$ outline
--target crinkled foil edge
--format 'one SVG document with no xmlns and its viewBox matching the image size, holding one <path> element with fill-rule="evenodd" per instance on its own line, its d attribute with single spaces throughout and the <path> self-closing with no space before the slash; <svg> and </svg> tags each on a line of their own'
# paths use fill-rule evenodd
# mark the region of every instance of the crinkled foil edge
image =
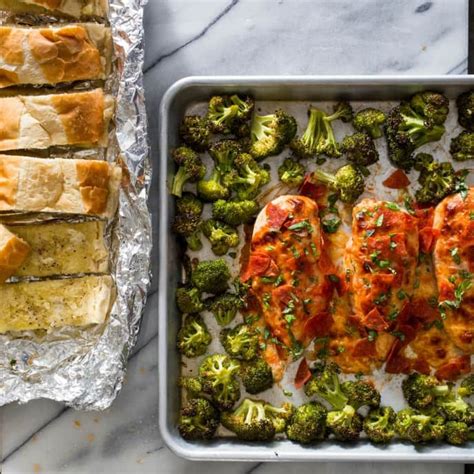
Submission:
<svg viewBox="0 0 474 474">
<path fill-rule="evenodd" d="M 39 398 L 46 398 L 62 402 L 77 409 L 103 410 L 109 407 L 122 387 L 127 359 L 137 339 L 150 281 L 150 259 L 152 244 L 151 219 L 147 204 L 151 175 L 142 71 L 144 55 L 143 9 L 148 0 L 111 0 L 109 18 L 112 29 L 116 62 L 115 72 L 105 88 L 116 95 L 117 101 L 115 125 L 107 155 L 108 160 L 121 162 L 129 176 L 122 184 L 118 216 L 109 226 L 108 232 L 111 250 L 112 272 L 117 288 L 117 296 L 109 317 L 103 325 L 80 330 L 65 328 L 42 334 L 0 335 L 0 406 L 12 402 L 25 402 Z"/>
</svg>

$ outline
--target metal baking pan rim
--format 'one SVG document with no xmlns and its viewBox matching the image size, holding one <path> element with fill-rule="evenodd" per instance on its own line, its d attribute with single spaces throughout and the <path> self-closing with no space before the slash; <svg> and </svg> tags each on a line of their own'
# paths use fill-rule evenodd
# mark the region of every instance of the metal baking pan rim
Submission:
<svg viewBox="0 0 474 474">
<path fill-rule="evenodd" d="M 296 445 L 287 440 L 274 442 L 270 444 L 247 444 L 234 440 L 217 440 L 207 443 L 187 443 L 170 429 L 167 392 L 168 384 L 168 355 L 170 350 L 168 336 L 168 291 L 169 275 L 164 264 L 168 254 L 169 235 L 167 230 L 169 193 L 167 187 L 168 165 L 168 147 L 169 112 L 174 100 L 187 89 L 199 87 L 222 87 L 239 89 L 243 87 L 279 86 L 290 87 L 313 86 L 411 86 L 415 85 L 425 87 L 459 86 L 461 87 L 474 86 L 474 77 L 467 75 L 394 76 L 396 75 L 374 76 L 356 75 L 358 76 L 190 76 L 179 80 L 170 86 L 163 96 L 160 106 L 159 134 L 160 164 L 159 189 L 160 208 L 159 225 L 159 302 L 158 306 L 159 340 L 159 428 L 164 443 L 177 455 L 189 460 L 214 461 L 274 461 L 363 462 L 474 462 L 474 453 L 472 447 L 460 448 L 443 445 L 443 453 L 436 447 L 418 448 L 401 442 L 391 443 L 387 448 L 381 448 L 362 441 L 352 445 L 343 445 L 332 442 L 323 443 L 309 448 Z"/>
</svg>

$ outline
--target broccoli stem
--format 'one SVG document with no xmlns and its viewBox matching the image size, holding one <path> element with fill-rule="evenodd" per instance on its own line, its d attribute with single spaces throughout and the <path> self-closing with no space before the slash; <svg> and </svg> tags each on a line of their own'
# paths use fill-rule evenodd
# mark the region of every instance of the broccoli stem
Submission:
<svg viewBox="0 0 474 474">
<path fill-rule="evenodd" d="M 306 129 L 301 139 L 301 141 L 307 145 L 313 152 L 315 144 L 319 142 L 321 135 L 321 120 L 323 116 L 323 112 L 316 108 L 311 107 L 310 110 L 308 124 Z"/>
<path fill-rule="evenodd" d="M 172 193 L 173 195 L 178 197 L 182 197 L 182 191 L 185 184 L 189 177 L 184 168 L 180 167 L 174 177 L 172 187 Z"/>
<path fill-rule="evenodd" d="M 327 184 L 332 187 L 335 185 L 336 179 L 335 181 L 335 176 L 329 173 L 325 172 L 321 170 L 315 170 L 313 174 L 315 175 L 318 180 L 325 184 Z"/>
</svg>

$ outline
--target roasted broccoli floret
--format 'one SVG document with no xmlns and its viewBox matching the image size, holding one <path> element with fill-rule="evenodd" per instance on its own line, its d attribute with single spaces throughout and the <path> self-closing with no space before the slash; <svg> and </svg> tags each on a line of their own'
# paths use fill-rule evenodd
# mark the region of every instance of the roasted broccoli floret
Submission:
<svg viewBox="0 0 474 474">
<path fill-rule="evenodd" d="M 199 376 L 184 376 L 179 378 L 178 386 L 184 389 L 186 393 L 187 399 L 199 398 L 203 398 L 203 390 L 202 381 Z"/>
<path fill-rule="evenodd" d="M 364 406 L 374 408 L 379 407 L 381 398 L 380 394 L 372 384 L 360 380 L 354 381 L 347 381 L 341 384 L 342 391 L 347 398 L 349 404 L 355 408 L 356 410 Z"/>
<path fill-rule="evenodd" d="M 443 124 L 447 113 L 445 107 L 445 102 L 442 97 L 438 101 L 438 108 L 435 107 L 436 100 L 432 100 L 429 105 L 424 100 L 421 96 L 417 95 L 412 98 L 411 103 L 403 102 L 389 112 L 385 129 L 387 140 L 389 158 L 396 167 L 409 171 L 413 165 L 413 151 L 417 148 L 427 143 L 439 140 L 445 132 Z M 416 106 L 416 111 L 413 107 L 414 103 Z M 426 104 L 424 108 L 422 104 Z"/>
<path fill-rule="evenodd" d="M 222 424 L 228 429 L 236 434 L 239 439 L 250 441 L 269 441 L 275 436 L 276 432 L 275 426 L 271 418 L 266 414 L 266 402 L 249 399 L 245 399 L 235 410 L 222 413 Z"/>
<path fill-rule="evenodd" d="M 323 138 L 322 131 L 324 127 L 323 122 L 324 112 L 314 107 L 310 106 L 308 110 L 308 123 L 304 133 L 301 137 L 295 137 L 290 143 L 290 147 L 294 153 L 296 155 L 301 158 L 312 158 L 318 151 L 318 147 L 321 139 Z"/>
<path fill-rule="evenodd" d="M 450 444 L 459 446 L 474 440 L 474 431 L 471 431 L 469 427 L 466 423 L 457 421 L 448 421 L 445 425 L 445 431 L 444 438 L 446 442 Z"/>
<path fill-rule="evenodd" d="M 400 438 L 416 444 L 431 441 L 438 441 L 443 438 L 445 430 L 444 417 L 434 414 L 423 413 L 417 410 L 410 408 L 406 408 L 397 413 L 394 427 Z"/>
<path fill-rule="evenodd" d="M 295 409 L 286 427 L 286 436 L 291 440 L 303 444 L 307 444 L 325 439 L 326 435 L 326 421 L 327 411 L 324 406 L 317 402 L 308 402 Z"/>
<path fill-rule="evenodd" d="M 212 312 L 217 322 L 221 326 L 225 326 L 231 323 L 235 317 L 239 309 L 243 308 L 243 300 L 237 295 L 229 293 L 225 293 L 217 296 L 206 301 L 207 309 Z"/>
<path fill-rule="evenodd" d="M 234 165 L 234 169 L 225 176 L 225 184 L 236 192 L 238 200 L 251 200 L 257 197 L 262 187 L 270 181 L 270 174 L 266 169 L 258 165 L 257 163 L 250 154 L 242 153 L 235 158 Z"/>
<path fill-rule="evenodd" d="M 468 403 L 453 389 L 446 395 L 435 399 L 435 405 L 448 421 L 459 421 L 467 423 L 469 425 L 474 424 L 474 408 Z"/>
<path fill-rule="evenodd" d="M 199 368 L 199 375 L 202 381 L 202 388 L 205 393 L 209 395 L 218 408 L 222 410 L 228 410 L 232 408 L 235 403 L 240 397 L 240 385 L 237 376 L 239 370 L 239 366 L 238 362 L 223 354 L 213 354 L 204 359 Z"/>
<path fill-rule="evenodd" d="M 474 373 L 473 373 L 464 378 L 460 385 L 459 389 L 458 390 L 458 394 L 463 397 L 468 397 L 474 394 Z"/>
<path fill-rule="evenodd" d="M 314 176 L 323 183 L 328 185 L 333 191 L 337 192 L 341 201 L 345 203 L 354 203 L 360 195 L 364 192 L 365 186 L 364 177 L 360 170 L 351 164 L 347 164 L 339 168 L 334 175 L 317 169 L 314 173 Z"/>
<path fill-rule="evenodd" d="M 312 375 L 304 387 L 305 394 L 309 397 L 317 395 L 325 400 L 333 406 L 337 410 L 341 409 L 348 403 L 348 399 L 342 390 L 339 378 L 340 369 L 335 363 L 319 363 L 312 369 Z"/>
<path fill-rule="evenodd" d="M 201 117 L 197 115 L 190 115 L 184 117 L 179 129 L 180 136 L 185 143 L 192 148 L 198 151 L 204 151 L 209 147 L 210 131 L 209 124 L 206 118 Z"/>
<path fill-rule="evenodd" d="M 256 358 L 256 359 L 246 362 L 241 363 L 240 376 L 243 384 L 247 392 L 251 394 L 257 394 L 272 387 L 274 382 L 272 371 L 267 362 L 261 358 Z"/>
<path fill-rule="evenodd" d="M 237 156 L 241 151 L 241 147 L 239 142 L 234 140 L 226 139 L 225 140 L 221 140 L 213 144 L 209 149 L 209 153 L 214 162 L 216 167 L 221 173 L 225 181 L 226 174 L 233 168 L 234 161 Z"/>
<path fill-rule="evenodd" d="M 202 292 L 214 294 L 219 294 L 225 292 L 228 287 L 228 282 L 231 275 L 226 263 L 222 258 L 210 261 L 202 261 L 198 263 L 192 273 L 192 277 L 191 277 L 193 285 Z"/>
<path fill-rule="evenodd" d="M 230 196 L 230 191 L 227 186 L 223 182 L 223 177 L 221 172 L 215 167 L 212 172 L 209 178 L 200 180 L 197 184 L 197 190 L 200 197 L 206 201 L 211 202 L 221 199 L 226 199 Z"/>
<path fill-rule="evenodd" d="M 341 410 L 330 411 L 327 415 L 327 426 L 336 439 L 340 441 L 354 441 L 358 439 L 363 427 L 363 419 L 361 415 L 356 412 L 355 408 L 350 405 L 347 405 Z"/>
<path fill-rule="evenodd" d="M 216 133 L 220 133 L 224 134 L 229 133 L 245 121 L 249 119 L 254 106 L 254 102 L 249 96 L 242 99 L 236 95 L 230 96 L 214 96 L 209 100 L 207 119 L 208 119 L 211 130 Z"/>
<path fill-rule="evenodd" d="M 450 152 L 452 156 L 455 161 L 465 161 L 470 160 L 474 158 L 474 132 L 468 131 L 462 131 L 458 136 L 452 138 L 450 146 Z"/>
<path fill-rule="evenodd" d="M 243 323 L 241 323 L 231 329 L 230 328 L 226 328 L 221 331 L 220 338 L 223 347 L 230 356 L 238 359 L 247 361 L 252 359 L 257 356 L 259 345 L 259 335 L 249 326 Z"/>
<path fill-rule="evenodd" d="M 456 103 L 458 111 L 458 120 L 460 125 L 470 131 L 474 131 L 474 91 L 468 91 L 458 96 Z"/>
<path fill-rule="evenodd" d="M 176 213 L 184 215 L 196 216 L 200 217 L 203 211 L 203 203 L 192 193 L 186 192 L 181 195 L 183 196 L 176 200 Z"/>
<path fill-rule="evenodd" d="M 282 151 L 284 146 L 290 142 L 295 136 L 297 126 L 294 117 L 279 109 L 273 114 L 266 115 L 262 116 L 258 115 L 254 115 L 251 126 L 251 132 L 252 144 L 250 150 L 251 155 L 257 160 L 263 159 L 269 156 L 277 155 Z"/>
<path fill-rule="evenodd" d="M 434 161 L 432 155 L 425 153 L 418 153 L 414 159 L 414 168 L 420 171 L 418 181 L 421 186 L 416 192 L 416 200 L 421 203 L 429 203 L 436 204 L 446 196 L 454 192 L 457 182 L 457 175 L 450 162 L 445 162 L 441 163 Z"/>
<path fill-rule="evenodd" d="M 379 408 L 371 409 L 363 422 L 363 428 L 369 440 L 378 444 L 385 444 L 390 442 L 395 435 L 394 422 L 395 424 L 396 416 L 395 411 L 390 407 L 381 407 Z"/>
<path fill-rule="evenodd" d="M 440 383 L 436 377 L 417 373 L 412 373 L 402 381 L 402 389 L 404 396 L 410 407 L 420 409 L 428 407 L 432 404 L 436 397 L 447 395 L 449 392 L 449 386 Z"/>
<path fill-rule="evenodd" d="M 232 201 L 219 200 L 214 202 L 212 210 L 213 217 L 222 221 L 232 226 L 237 226 L 241 224 L 246 224 L 252 222 L 259 210 L 258 204 L 254 200 Z"/>
<path fill-rule="evenodd" d="M 329 115 L 322 111 L 314 107 L 310 107 L 308 111 L 309 118 L 307 128 L 302 136 L 293 140 L 290 145 L 291 148 L 296 155 L 302 158 L 309 158 L 317 154 L 338 158 L 342 154 L 337 143 L 332 126 L 332 122 L 339 119 L 345 122 L 352 120 L 352 107 L 346 102 L 339 102 L 333 108 L 333 113 Z"/>
<path fill-rule="evenodd" d="M 297 187 L 301 185 L 304 180 L 305 175 L 306 171 L 304 166 L 299 162 L 291 158 L 286 158 L 283 162 L 278 169 L 278 174 L 281 182 L 289 186 L 293 187 Z"/>
<path fill-rule="evenodd" d="M 288 423 L 292 417 L 294 412 L 294 406 L 290 403 L 286 402 L 280 407 L 273 406 L 269 403 L 265 403 L 264 407 L 265 413 L 269 418 L 272 422 L 275 428 L 275 433 L 283 433 L 285 430 Z"/>
<path fill-rule="evenodd" d="M 176 302 L 179 310 L 183 313 L 197 313 L 201 312 L 204 308 L 204 304 L 201 299 L 201 295 L 200 291 L 196 288 L 192 287 L 181 287 L 176 290 Z"/>
<path fill-rule="evenodd" d="M 201 398 L 193 399 L 185 406 L 181 410 L 178 426 L 178 430 L 181 436 L 187 440 L 207 440 L 213 437 L 219 425 L 219 413 L 208 400 Z"/>
<path fill-rule="evenodd" d="M 200 315 L 196 314 L 190 314 L 186 316 L 183 324 L 178 333 L 177 340 L 177 347 L 180 353 L 189 358 L 197 357 L 204 354 L 212 340 L 212 338 L 204 321 Z"/>
<path fill-rule="evenodd" d="M 175 216 L 173 223 L 173 231 L 177 234 L 184 238 L 189 249 L 196 251 L 202 249 L 202 243 L 200 238 L 201 228 L 202 222 L 200 217 L 192 214 L 179 214 Z"/>
<path fill-rule="evenodd" d="M 174 177 L 172 185 L 172 193 L 174 196 L 181 197 L 183 188 L 187 181 L 194 182 L 198 181 L 204 177 L 206 170 L 206 168 L 199 156 L 195 151 L 187 147 L 182 146 L 173 150 L 172 155 L 173 159 L 178 166 L 178 170 Z"/>
<path fill-rule="evenodd" d="M 225 255 L 229 250 L 231 248 L 237 247 L 239 243 L 239 235 L 235 228 L 217 220 L 213 219 L 205 220 L 201 226 L 203 234 L 207 237 L 211 244 L 211 248 L 214 254 L 218 256 Z"/>
<path fill-rule="evenodd" d="M 449 100 L 443 95 L 439 93 L 431 91 L 423 91 L 412 96 L 410 103 L 413 110 L 431 124 L 438 125 L 443 125 L 447 118 L 449 111 Z"/>
<path fill-rule="evenodd" d="M 374 139 L 380 138 L 383 134 L 383 130 L 382 128 L 386 121 L 386 114 L 380 110 L 373 108 L 366 108 L 356 113 L 353 120 L 353 124 L 354 128 L 360 132 L 365 132 Z"/>
<path fill-rule="evenodd" d="M 368 166 L 377 162 L 379 158 L 379 155 L 376 149 L 373 139 L 368 134 L 361 132 L 357 132 L 344 138 L 341 144 L 341 150 L 346 156 L 347 160 L 358 166 Z"/>
</svg>

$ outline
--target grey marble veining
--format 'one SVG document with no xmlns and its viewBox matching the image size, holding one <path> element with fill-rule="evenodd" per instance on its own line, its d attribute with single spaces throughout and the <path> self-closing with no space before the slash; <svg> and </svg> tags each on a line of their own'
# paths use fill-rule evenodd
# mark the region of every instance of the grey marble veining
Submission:
<svg viewBox="0 0 474 474">
<path fill-rule="evenodd" d="M 145 16 L 146 42 L 145 83 L 150 124 L 150 136 L 155 166 L 157 162 L 157 113 L 161 96 L 174 81 L 187 75 L 218 74 L 464 74 L 467 67 L 467 0 L 396 0 L 149 0 Z M 79 413 L 44 399 L 23 406 L 11 405 L 0 409 L 0 444 L 4 474 L 43 473 L 138 473 L 259 473 L 282 474 L 286 472 L 329 474 L 461 474 L 464 467 L 459 465 L 381 464 L 310 464 L 294 463 L 290 465 L 230 463 L 193 463 L 177 458 L 163 444 L 157 428 L 157 284 L 154 280 L 140 337 L 129 365 L 127 383 L 112 408 L 103 413 Z M 157 197 L 155 192 L 150 201 L 155 223 L 157 215 Z M 154 252 L 153 268 L 156 275 L 158 261 Z"/>
</svg>

